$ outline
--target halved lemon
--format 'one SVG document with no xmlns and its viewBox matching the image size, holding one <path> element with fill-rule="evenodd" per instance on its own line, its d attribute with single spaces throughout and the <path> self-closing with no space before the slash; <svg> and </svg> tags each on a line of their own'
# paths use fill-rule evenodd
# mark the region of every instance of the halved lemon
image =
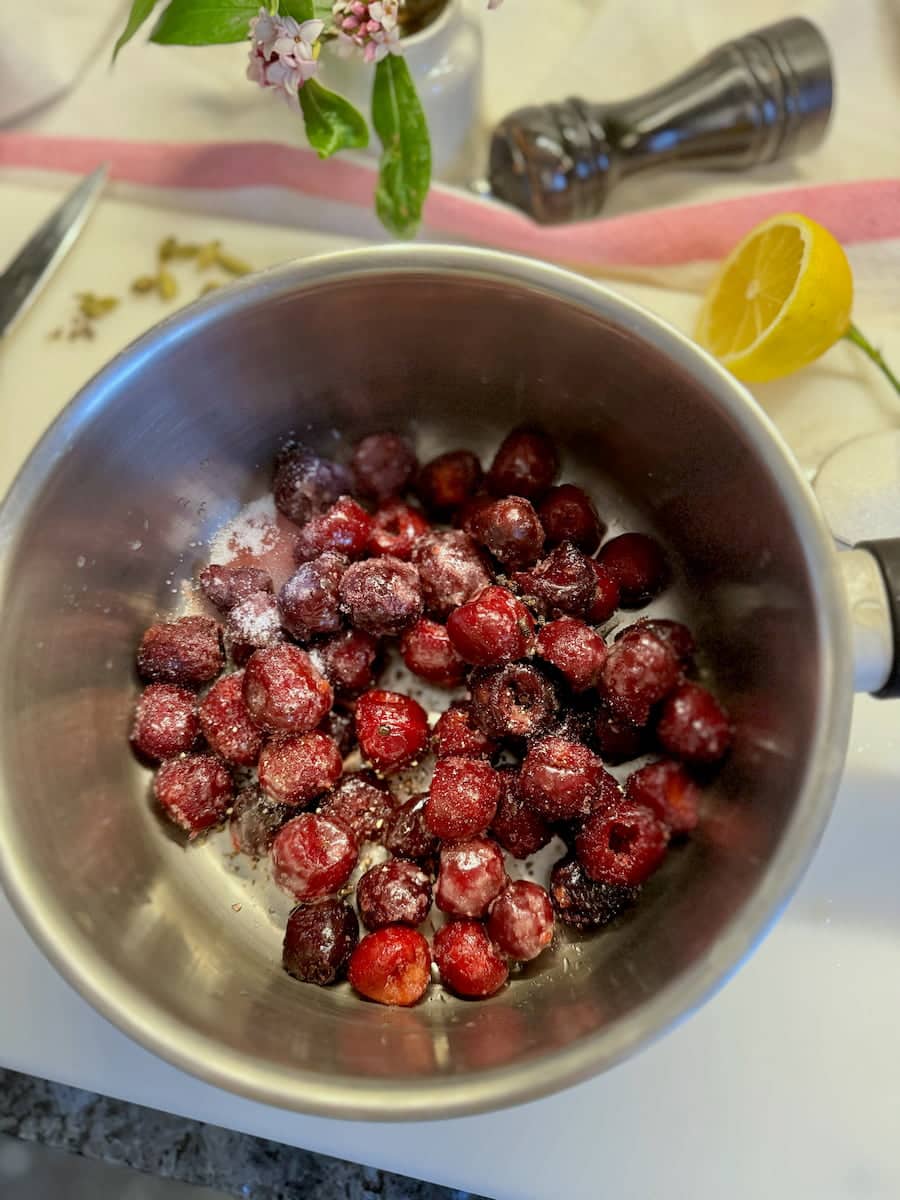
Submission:
<svg viewBox="0 0 900 1200">
<path fill-rule="evenodd" d="M 843 248 L 827 229 L 801 214 L 789 213 L 772 217 L 754 228 L 729 255 L 706 295 L 697 325 L 696 338 L 740 379 L 749 382 L 762 382 L 788 375 L 816 359 L 849 330 L 853 295 L 852 271 Z"/>
</svg>

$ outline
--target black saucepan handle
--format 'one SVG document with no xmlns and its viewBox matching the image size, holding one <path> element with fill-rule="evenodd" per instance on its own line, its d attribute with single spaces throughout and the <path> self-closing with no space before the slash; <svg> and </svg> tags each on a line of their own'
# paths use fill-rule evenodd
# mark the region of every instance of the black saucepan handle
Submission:
<svg viewBox="0 0 900 1200">
<path fill-rule="evenodd" d="M 880 699 L 900 698 L 900 537 L 889 539 L 879 539 L 858 543 L 857 549 L 865 550 L 872 554 L 879 566 L 885 583 L 888 599 L 893 638 L 893 659 L 889 675 L 881 689 L 873 694 Z"/>
</svg>

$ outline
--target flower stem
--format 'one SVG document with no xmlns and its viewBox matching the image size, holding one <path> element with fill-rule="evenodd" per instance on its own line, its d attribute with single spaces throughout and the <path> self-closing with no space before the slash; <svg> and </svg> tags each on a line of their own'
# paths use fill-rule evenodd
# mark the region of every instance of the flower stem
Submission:
<svg viewBox="0 0 900 1200">
<path fill-rule="evenodd" d="M 894 373 L 879 350 L 874 347 L 857 326 L 851 323 L 844 337 L 863 351 L 885 376 L 891 384 L 896 392 L 900 395 L 900 380 Z"/>
</svg>

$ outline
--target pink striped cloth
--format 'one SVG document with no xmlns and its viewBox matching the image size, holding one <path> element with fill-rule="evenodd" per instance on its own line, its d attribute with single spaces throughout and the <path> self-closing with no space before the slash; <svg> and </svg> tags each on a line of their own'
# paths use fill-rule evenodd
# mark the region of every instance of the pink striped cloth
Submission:
<svg viewBox="0 0 900 1200">
<path fill-rule="evenodd" d="M 432 189 L 426 207 L 425 231 L 432 236 L 470 241 L 574 266 L 590 273 L 644 267 L 675 267 L 700 260 L 720 260 L 756 222 L 779 212 L 801 211 L 825 225 L 847 246 L 900 238 L 900 179 L 884 179 L 781 189 L 713 203 L 661 209 L 553 228 L 538 227 L 516 211 L 438 184 Z M 38 169 L 83 174 L 107 160 L 113 178 L 153 188 L 228 189 L 265 186 L 285 189 L 305 197 L 370 209 L 374 184 L 373 165 L 343 156 L 322 163 L 308 150 L 267 142 L 168 143 L 61 137 L 8 133 L 0 135 L 0 168 Z"/>
</svg>

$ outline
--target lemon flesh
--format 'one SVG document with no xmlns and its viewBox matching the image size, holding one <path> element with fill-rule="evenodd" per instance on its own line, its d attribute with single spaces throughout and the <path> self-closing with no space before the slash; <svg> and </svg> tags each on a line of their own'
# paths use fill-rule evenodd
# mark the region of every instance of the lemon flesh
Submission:
<svg viewBox="0 0 900 1200">
<path fill-rule="evenodd" d="M 815 360 L 848 331 L 851 314 L 854 282 L 844 249 L 823 226 L 799 214 L 784 214 L 765 221 L 750 232 L 729 255 L 707 293 L 697 325 L 696 338 L 739 378 L 748 382 L 763 382 L 787 375 Z"/>
</svg>

